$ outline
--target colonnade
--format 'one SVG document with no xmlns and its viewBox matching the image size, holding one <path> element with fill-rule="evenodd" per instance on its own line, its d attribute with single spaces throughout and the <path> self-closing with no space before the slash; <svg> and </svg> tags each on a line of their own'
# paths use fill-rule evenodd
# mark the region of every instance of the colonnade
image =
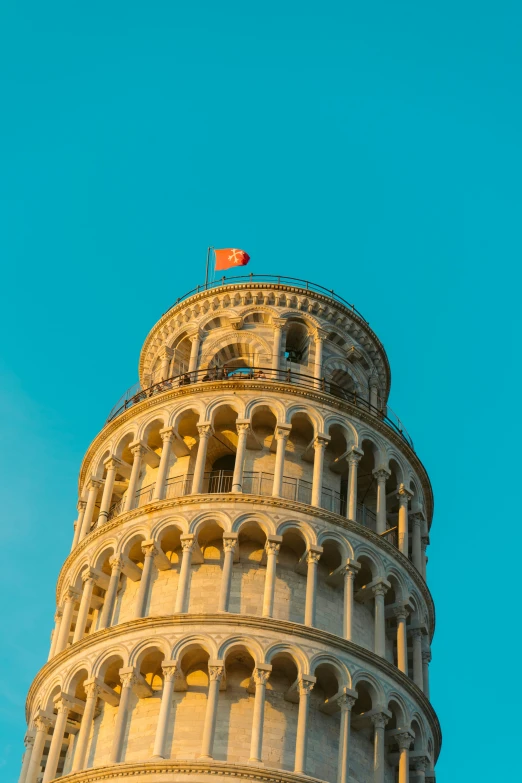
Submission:
<svg viewBox="0 0 522 783">
<path fill-rule="evenodd" d="M 49 728 L 53 729 L 42 782 L 47 783 L 55 778 L 66 732 L 77 734 L 70 772 L 85 770 L 89 739 L 91 735 L 99 698 L 117 708 L 109 763 L 116 764 L 124 761 L 124 741 L 130 716 L 130 703 L 132 691 L 140 698 L 149 698 L 154 693 L 137 667 L 124 667 L 119 670 L 121 689 L 119 694 L 99 678 L 85 680 L 84 686 L 86 697 L 84 701 L 61 692 L 54 699 L 55 714 L 39 713 L 34 722 L 34 732 L 26 736 L 26 748 L 19 783 L 36 783 L 42 763 L 45 745 L 49 738 Z M 372 709 L 369 720 L 373 726 L 373 783 L 384 783 L 386 746 L 395 743 L 399 746 L 398 771 L 398 783 L 408 783 L 410 763 L 409 749 L 415 737 L 411 730 L 400 729 L 385 736 L 385 729 L 390 717 L 388 709 Z M 159 713 L 154 736 L 153 759 L 170 758 L 167 744 L 168 730 L 172 710 L 174 687 L 178 678 L 177 690 L 186 690 L 187 685 L 178 660 L 165 660 L 162 664 L 163 684 Z M 309 733 L 310 694 L 316 683 L 316 677 L 310 674 L 299 675 L 287 694 L 288 699 L 298 703 L 297 726 L 295 742 L 294 773 L 306 774 L 307 754 L 307 740 Z M 358 696 L 357 691 L 344 687 L 328 703 L 328 714 L 340 712 L 337 776 L 338 783 L 349 783 L 349 768 L 351 748 L 351 713 Z M 208 688 L 199 761 L 211 761 L 214 757 L 214 743 L 221 683 L 225 675 L 225 660 L 210 660 L 208 664 Z M 258 765 L 263 763 L 262 756 L 266 686 L 273 668 L 270 663 L 260 663 L 253 668 L 250 691 L 254 693 L 249 764 Z M 428 757 L 421 754 L 415 761 L 417 772 L 423 773 L 428 763 Z M 80 722 L 70 720 L 71 713 L 81 716 Z M 369 723 L 363 716 L 357 716 L 359 723 Z"/>
<path fill-rule="evenodd" d="M 133 459 L 132 466 L 112 455 L 105 460 L 106 476 L 104 480 L 92 476 L 88 482 L 87 500 L 80 501 L 78 505 L 79 516 L 75 526 L 75 533 L 72 549 L 87 535 L 91 528 L 96 500 L 99 490 L 103 485 L 103 490 L 97 527 L 107 520 L 112 501 L 116 472 L 124 472 L 129 474 L 128 484 L 122 505 L 122 513 L 132 510 L 137 503 L 136 492 L 144 455 L 151 452 L 158 461 L 158 469 L 151 500 L 165 499 L 170 453 L 176 435 L 173 427 L 165 427 L 160 432 L 163 444 L 160 458 L 141 440 L 129 444 Z M 409 511 L 408 506 L 413 494 L 402 482 L 397 488 L 396 497 L 399 502 L 398 523 L 398 547 L 404 556 L 409 557 L 409 520 L 412 519 L 412 562 L 425 579 L 426 572 L 426 547 L 428 540 L 422 533 L 422 513 Z M 212 424 L 207 422 L 197 425 L 199 440 L 191 485 L 191 494 L 199 494 L 203 492 L 208 445 L 214 433 Z M 282 497 L 286 450 L 292 424 L 277 424 L 274 431 L 274 438 L 276 445 L 272 491 L 272 497 Z M 331 438 L 325 432 L 314 436 L 313 445 L 314 451 L 311 505 L 321 508 L 324 470 L 324 452 Z M 232 482 L 232 493 L 242 493 L 248 436 L 252 426 L 251 420 L 246 419 L 235 422 L 238 438 Z M 358 500 L 357 493 L 358 465 L 364 453 L 356 447 L 351 447 L 345 456 L 348 464 L 348 487 L 346 509 L 346 518 L 356 522 Z M 391 474 L 387 469 L 380 467 L 372 472 L 377 484 L 376 519 L 376 534 L 385 535 L 388 528 L 386 482 Z"/>
<path fill-rule="evenodd" d="M 67 647 L 73 621 L 75 604 L 79 605 L 72 642 L 78 642 L 85 635 L 89 609 L 94 603 L 102 609 L 97 629 L 107 628 L 112 625 L 120 576 L 124 571 L 132 581 L 140 581 L 134 605 L 134 618 L 145 617 L 153 569 L 170 570 L 172 563 L 153 539 L 142 541 L 144 561 L 142 570 L 125 555 L 119 554 L 110 557 L 111 577 L 92 568 L 87 568 L 82 574 L 82 589 L 67 588 L 62 606 L 57 609 L 49 659 Z M 354 600 L 364 603 L 374 601 L 374 652 L 382 657 L 386 655 L 386 624 L 385 595 L 392 586 L 386 579 L 378 577 L 355 594 L 354 583 L 361 564 L 348 558 L 329 577 L 329 583 L 342 586 L 343 596 L 342 636 L 353 642 L 353 614 Z M 413 666 L 412 679 L 422 691 L 429 692 L 427 651 L 424 645 L 424 630 L 422 626 L 407 628 L 406 620 L 411 610 L 407 604 L 394 605 L 394 613 L 397 620 L 397 667 L 408 675 L 408 662 L 407 629 L 410 633 L 413 653 Z M 316 606 L 318 587 L 318 566 L 323 550 L 322 546 L 310 545 L 296 567 L 300 570 L 306 568 L 306 580 L 304 626 L 316 627 Z M 194 533 L 180 536 L 182 553 L 176 597 L 172 610 L 175 614 L 188 612 L 193 555 L 199 548 Z M 268 535 L 265 545 L 266 565 L 261 616 L 269 618 L 273 616 L 278 554 L 283 540 L 282 536 Z M 218 612 L 229 612 L 234 556 L 238 542 L 238 533 L 225 532 L 223 536 L 224 559 L 219 589 Z M 92 593 L 96 583 L 106 590 L 104 601 Z"/>
</svg>

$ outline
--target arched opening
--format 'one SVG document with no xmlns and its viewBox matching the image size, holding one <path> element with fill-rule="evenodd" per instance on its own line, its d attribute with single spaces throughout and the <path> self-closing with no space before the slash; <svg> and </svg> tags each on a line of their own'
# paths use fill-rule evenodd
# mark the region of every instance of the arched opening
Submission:
<svg viewBox="0 0 522 783">
<path fill-rule="evenodd" d="M 225 669 L 224 688 L 219 695 L 213 756 L 217 760 L 229 760 L 238 763 L 247 763 L 250 755 L 250 744 L 253 715 L 252 675 L 255 663 L 253 657 L 247 649 L 240 645 L 227 652 L 225 660 Z"/>
<path fill-rule="evenodd" d="M 170 721 L 172 741 L 171 759 L 197 759 L 201 752 L 209 679 L 208 666 L 209 654 L 202 646 L 195 643 L 184 650 L 179 658 L 180 677 L 176 679 Z"/>
<path fill-rule="evenodd" d="M 302 368 L 308 366 L 309 350 L 309 339 L 308 328 L 304 322 L 296 319 L 290 319 L 287 323 L 285 337 L 285 358 L 288 369 L 295 369 L 296 373 L 302 371 Z"/>
<path fill-rule="evenodd" d="M 229 604 L 229 612 L 261 616 L 262 612 L 266 570 L 264 566 L 265 560 L 265 548 L 266 537 L 265 533 L 257 523 L 253 521 L 242 526 L 239 532 L 237 547 L 238 561 L 234 566 L 232 571 L 231 594 Z"/>
<path fill-rule="evenodd" d="M 301 561 L 306 551 L 306 542 L 302 533 L 296 528 L 291 528 L 284 531 L 277 562 L 277 572 L 275 584 L 274 618 L 300 623 L 304 623 L 306 589 L 306 564 Z"/>
<path fill-rule="evenodd" d="M 224 405 L 219 407 L 214 416 L 213 425 L 214 430 L 213 435 L 208 444 L 206 470 L 203 487 L 203 492 L 214 493 L 223 493 L 232 491 L 232 482 L 234 470 L 238 438 L 236 426 L 238 414 L 230 405 Z"/>
<path fill-rule="evenodd" d="M 315 621 L 317 627 L 340 636 L 343 635 L 344 588 L 344 573 L 338 571 L 343 563 L 342 549 L 338 541 L 334 539 L 327 539 L 322 542 L 323 551 L 318 564 Z"/>
<path fill-rule="evenodd" d="M 332 703 L 332 699 L 339 693 L 341 686 L 338 671 L 329 663 L 320 663 L 313 673 L 316 678 L 316 684 L 311 692 L 310 703 L 310 725 L 309 730 L 321 752 L 308 754 L 306 769 L 307 774 L 318 779 L 334 783 L 337 779 L 340 727 L 340 712 L 329 708 Z"/>
<path fill-rule="evenodd" d="M 357 698 L 352 708 L 351 729 L 350 739 L 351 743 L 350 766 L 355 780 L 366 781 L 369 776 L 368 771 L 373 769 L 373 758 L 374 728 L 369 714 L 379 706 L 375 691 L 371 684 L 363 680 L 354 685 L 357 694 Z"/>
<path fill-rule="evenodd" d="M 289 653 L 283 652 L 277 654 L 269 661 L 272 665 L 272 671 L 268 680 L 266 692 L 264 729 L 265 748 L 270 737 L 270 751 L 269 762 L 270 766 L 293 771 L 294 767 L 299 699 L 296 684 L 298 673 L 298 669 L 295 661 Z"/>
<path fill-rule="evenodd" d="M 199 557 L 193 555 L 189 596 L 189 613 L 214 613 L 218 611 L 219 596 L 224 558 L 223 535 L 223 529 L 216 521 L 208 520 L 199 530 L 197 536 L 198 551 Z"/>
<path fill-rule="evenodd" d="M 375 603 L 372 589 L 367 587 L 377 577 L 377 570 L 373 562 L 365 554 L 357 555 L 357 559 L 361 566 L 354 580 L 354 594 L 353 617 L 354 641 L 365 648 L 373 651 L 375 647 Z"/>
</svg>

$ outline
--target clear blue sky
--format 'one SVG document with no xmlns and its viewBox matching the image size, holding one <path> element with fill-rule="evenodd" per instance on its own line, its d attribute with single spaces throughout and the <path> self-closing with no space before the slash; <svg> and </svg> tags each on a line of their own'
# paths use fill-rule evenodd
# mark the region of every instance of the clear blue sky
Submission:
<svg viewBox="0 0 522 783">
<path fill-rule="evenodd" d="M 437 605 L 437 630 L 433 646 L 432 691 L 445 736 L 437 774 L 440 781 L 486 781 L 508 779 L 519 763 L 518 673 L 520 649 L 520 595 L 519 568 L 520 470 L 518 453 L 520 308 L 522 140 L 522 10 L 519 2 L 284 2 L 31 2 L 4 0 L 0 9 L 0 223 L 2 348 L 0 364 L 3 567 L 0 571 L 4 636 L 0 651 L 0 776 L 7 781 L 17 780 L 24 730 L 24 699 L 31 680 L 46 659 L 54 609 L 55 577 L 70 547 L 81 458 L 119 395 L 136 380 L 139 350 L 147 332 L 176 297 L 203 280 L 206 245 L 244 247 L 253 258 L 247 271 L 305 277 L 335 288 L 364 313 L 388 350 L 393 376 L 391 405 L 402 417 L 431 476 L 436 500 L 428 578 Z M 516 551 L 503 555 L 503 539 Z"/>
</svg>

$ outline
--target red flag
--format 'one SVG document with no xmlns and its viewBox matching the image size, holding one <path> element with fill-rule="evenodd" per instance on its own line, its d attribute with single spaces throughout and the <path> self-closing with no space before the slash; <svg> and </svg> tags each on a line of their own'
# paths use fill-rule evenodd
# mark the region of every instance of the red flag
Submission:
<svg viewBox="0 0 522 783">
<path fill-rule="evenodd" d="M 228 248 L 224 249 L 215 249 L 215 269 L 216 271 L 228 269 L 237 266 L 244 266 L 248 264 L 250 257 L 246 252 L 240 249 L 232 248 Z"/>
</svg>

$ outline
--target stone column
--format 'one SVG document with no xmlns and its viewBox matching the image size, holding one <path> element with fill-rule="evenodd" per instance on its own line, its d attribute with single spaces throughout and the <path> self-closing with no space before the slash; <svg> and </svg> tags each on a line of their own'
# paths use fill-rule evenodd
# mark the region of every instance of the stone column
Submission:
<svg viewBox="0 0 522 783">
<path fill-rule="evenodd" d="M 315 626 L 315 611 L 317 588 L 317 568 L 322 552 L 314 547 L 309 550 L 306 555 L 307 569 L 306 597 L 305 604 L 305 611 L 304 624 L 310 626 Z"/>
<path fill-rule="evenodd" d="M 374 376 L 370 376 L 369 382 L 370 398 L 370 404 L 373 409 L 378 409 L 378 394 L 379 388 L 378 381 L 378 377 Z M 372 413 L 376 413 L 376 410 L 372 410 Z"/>
<path fill-rule="evenodd" d="M 114 727 L 113 742 L 109 761 L 112 765 L 121 761 L 123 741 L 127 723 L 129 701 L 133 686 L 139 681 L 134 670 L 120 669 L 120 680 L 122 685 L 118 710 Z"/>
<path fill-rule="evenodd" d="M 83 525 L 83 520 L 87 504 L 86 501 L 80 500 L 77 505 L 78 514 L 78 518 L 75 524 L 74 535 L 72 544 L 71 551 L 76 547 L 79 541 L 80 536 Z"/>
<path fill-rule="evenodd" d="M 103 629 L 111 626 L 115 603 L 121 574 L 123 567 L 123 559 L 121 555 L 113 555 L 109 561 L 111 568 L 111 574 L 109 584 L 105 596 L 99 624 L 99 629 Z"/>
<path fill-rule="evenodd" d="M 356 522 L 357 502 L 357 467 L 359 462 L 363 455 L 363 452 L 353 447 L 348 457 L 349 472 L 348 479 L 348 491 L 347 514 L 347 518 Z"/>
<path fill-rule="evenodd" d="M 250 754 L 249 763 L 262 764 L 262 750 L 266 685 L 272 669 L 271 665 L 265 665 L 261 667 L 255 668 L 253 672 L 253 677 L 255 685 L 255 695 L 251 741 Z"/>
<path fill-rule="evenodd" d="M 57 607 L 54 617 L 55 621 L 55 627 L 53 631 L 50 650 L 48 660 L 50 660 L 55 654 L 58 642 L 60 631 L 61 624 L 62 620 L 63 611 L 62 607 Z"/>
<path fill-rule="evenodd" d="M 338 768 L 337 779 L 338 783 L 349 783 L 350 735 L 351 711 L 354 704 L 355 704 L 356 698 L 347 694 L 342 694 L 338 700 L 339 707 L 341 712 L 338 760 Z"/>
<path fill-rule="evenodd" d="M 272 362 L 272 370 L 279 370 L 280 368 L 281 340 L 282 342 L 282 329 L 285 323 L 285 319 L 273 318 L 272 323 L 274 327 Z"/>
<path fill-rule="evenodd" d="M 96 500 L 99 489 L 102 485 L 102 481 L 92 476 L 88 483 L 88 496 L 79 537 L 79 541 L 82 541 L 85 537 L 90 532 Z"/>
<path fill-rule="evenodd" d="M 166 380 L 170 375 L 169 369 L 170 367 L 170 362 L 173 356 L 173 352 L 171 348 L 167 346 L 163 346 L 160 351 L 159 355 L 160 361 L 161 359 L 160 372 L 161 380 Z"/>
<path fill-rule="evenodd" d="M 426 649 L 422 651 L 422 659 L 423 681 L 423 691 L 425 695 L 428 699 L 430 698 L 429 675 L 429 664 L 431 660 L 431 653 L 430 649 Z"/>
<path fill-rule="evenodd" d="M 99 573 L 95 569 L 89 568 L 83 572 L 81 577 L 83 582 L 83 586 L 73 639 L 73 644 L 82 639 L 85 632 L 85 628 L 90 607 L 93 591 L 96 581 L 99 577 Z"/>
<path fill-rule="evenodd" d="M 200 337 L 198 332 L 189 338 L 191 342 L 191 347 L 188 372 L 191 373 L 196 371 L 198 364 L 199 351 L 200 343 Z"/>
<path fill-rule="evenodd" d="M 284 471 L 284 460 L 286 445 L 291 429 L 291 425 L 278 425 L 275 430 L 276 448 L 276 454 L 274 472 L 274 479 L 272 495 L 276 497 L 281 497 Z"/>
<path fill-rule="evenodd" d="M 412 561 L 417 570 L 422 574 L 422 536 L 421 532 L 422 514 L 418 513 L 412 514 Z"/>
<path fill-rule="evenodd" d="M 421 573 L 423 577 L 424 581 L 426 581 L 426 570 L 427 560 L 426 551 L 429 544 L 429 537 L 424 535 L 421 539 L 421 548 L 422 552 L 421 563 Z"/>
<path fill-rule="evenodd" d="M 399 749 L 399 766 L 398 783 L 409 783 L 409 750 L 413 737 L 411 733 L 406 731 L 395 736 Z"/>
<path fill-rule="evenodd" d="M 183 551 L 181 564 L 174 613 L 182 613 L 186 610 L 185 607 L 188 593 L 191 571 L 192 554 L 196 541 L 194 535 L 182 535 L 181 540 L 182 551 Z"/>
<path fill-rule="evenodd" d="M 118 458 L 112 456 L 103 462 L 107 472 L 101 501 L 97 527 L 101 526 L 107 522 L 112 500 L 114 484 L 118 468 L 121 467 L 122 463 Z"/>
<path fill-rule="evenodd" d="M 312 492 L 311 505 L 321 508 L 324 458 L 325 449 L 330 439 L 328 435 L 318 434 L 314 440 L 314 456 L 313 475 Z"/>
<path fill-rule="evenodd" d="M 217 714 L 219 687 L 224 671 L 224 666 L 220 664 L 216 665 L 209 663 L 209 683 L 205 718 L 201 753 L 199 758 L 209 760 L 213 758 L 213 746 Z"/>
<path fill-rule="evenodd" d="M 374 726 L 374 779 L 373 783 L 384 783 L 385 745 L 384 746 L 385 732 L 385 727 L 388 722 L 388 717 L 382 713 L 372 715 L 371 720 Z"/>
<path fill-rule="evenodd" d="M 422 641 L 422 637 L 423 635 L 421 629 L 417 628 L 411 631 L 412 644 L 413 650 L 413 679 L 416 685 L 422 690 L 424 686 L 423 679 Z"/>
<path fill-rule="evenodd" d="M 42 783 L 47 783 L 55 778 L 62 748 L 63 740 L 69 712 L 72 708 L 73 704 L 69 698 L 64 694 L 60 694 L 54 703 L 57 710 L 57 714 L 43 778 Z"/>
<path fill-rule="evenodd" d="M 372 588 L 375 600 L 375 653 L 385 658 L 385 617 L 384 598 L 388 588 L 384 583 L 379 583 Z"/>
<path fill-rule="evenodd" d="M 409 542 L 408 517 L 408 504 L 412 494 L 402 483 L 398 489 L 397 499 L 399 500 L 398 530 L 399 550 L 408 558 Z"/>
<path fill-rule="evenodd" d="M 40 773 L 43 753 L 49 729 L 52 725 L 51 719 L 46 716 L 38 715 L 35 720 L 35 727 L 36 731 L 34 743 L 25 780 L 25 783 L 36 783 Z"/>
<path fill-rule="evenodd" d="M 377 517 L 376 532 L 380 534 L 384 533 L 388 527 L 387 522 L 386 495 L 386 491 L 385 487 L 387 479 L 391 475 L 389 471 L 383 468 L 380 468 L 372 472 L 377 482 Z"/>
<path fill-rule="evenodd" d="M 71 772 L 76 772 L 84 769 L 89 739 L 92 728 L 96 705 L 100 690 L 99 686 L 95 679 L 90 679 L 85 681 L 84 686 L 86 694 L 86 699 L 85 708 L 81 719 L 81 723 L 72 765 Z"/>
<path fill-rule="evenodd" d="M 344 604 L 343 627 L 343 635 L 345 639 L 352 640 L 353 634 L 353 608 L 354 580 L 361 565 L 355 561 L 348 561 L 344 569 Z"/>
<path fill-rule="evenodd" d="M 213 434 L 213 427 L 209 424 L 197 425 L 199 436 L 198 452 L 197 452 L 193 478 L 192 490 L 192 494 L 198 494 L 202 492 L 205 467 L 208 443 Z"/>
<path fill-rule="evenodd" d="M 148 596 L 150 579 L 154 557 L 158 554 L 154 541 L 149 539 L 143 542 L 141 546 L 144 556 L 144 564 L 136 601 L 135 617 L 140 618 L 146 616 L 146 608 Z"/>
<path fill-rule="evenodd" d="M 267 558 L 262 615 L 264 617 L 272 617 L 273 613 L 274 595 L 275 589 L 277 556 L 280 549 L 282 539 L 278 541 L 267 539 L 265 546 Z"/>
<path fill-rule="evenodd" d="M 417 783 L 424 783 L 425 779 L 426 770 L 428 765 L 428 758 L 423 757 L 415 759 L 415 760 L 416 782 Z"/>
<path fill-rule="evenodd" d="M 236 423 L 236 427 L 238 434 L 238 439 L 234 469 L 232 484 L 232 492 L 241 494 L 242 490 L 243 476 L 247 438 L 250 428 L 250 422 L 246 420 L 238 420 Z"/>
<path fill-rule="evenodd" d="M 63 650 L 67 646 L 70 633 L 74 609 L 74 607 L 80 596 L 80 592 L 76 589 L 70 586 L 65 593 L 60 631 L 55 651 L 55 655 Z"/>
<path fill-rule="evenodd" d="M 228 611 L 229 598 L 230 592 L 234 552 L 237 542 L 237 534 L 223 536 L 224 563 L 223 567 L 218 607 L 218 611 L 224 612 Z"/>
<path fill-rule="evenodd" d="M 162 449 L 160 459 L 152 500 L 161 500 L 165 498 L 166 478 L 168 472 L 172 441 L 174 437 L 174 427 L 167 427 L 160 430 L 160 435 L 162 439 Z"/>
<path fill-rule="evenodd" d="M 406 606 L 401 604 L 394 608 L 394 612 L 397 620 L 397 665 L 398 669 L 407 675 L 408 673 L 407 650 L 406 622 L 409 612 Z"/>
<path fill-rule="evenodd" d="M 35 738 L 33 733 L 29 732 L 25 735 L 24 741 L 25 751 L 23 756 L 21 772 L 17 783 L 25 783 L 27 776 L 31 759 Z"/>
<path fill-rule="evenodd" d="M 145 451 L 144 445 L 140 442 L 134 442 L 130 444 L 130 449 L 133 456 L 133 460 L 129 482 L 125 498 L 123 513 L 132 510 L 135 506 L 135 498 L 137 485 L 140 474 L 142 457 Z"/>
<path fill-rule="evenodd" d="M 177 662 L 173 661 L 164 661 L 162 667 L 164 678 L 160 709 L 155 738 L 153 753 L 153 758 L 158 759 L 165 758 L 166 754 L 165 744 L 169 721 L 172 704 L 172 699 L 177 668 Z"/>
<path fill-rule="evenodd" d="M 310 695 L 315 683 L 315 679 L 305 678 L 298 679 L 299 704 L 296 743 L 294 772 L 298 774 L 305 774 L 307 742 L 307 726 Z"/>
<path fill-rule="evenodd" d="M 314 372 L 317 383 L 317 387 L 321 388 L 322 371 L 323 361 L 323 346 L 325 337 L 327 336 L 325 331 L 318 329 L 314 335 L 315 345 L 315 365 Z"/>
</svg>

